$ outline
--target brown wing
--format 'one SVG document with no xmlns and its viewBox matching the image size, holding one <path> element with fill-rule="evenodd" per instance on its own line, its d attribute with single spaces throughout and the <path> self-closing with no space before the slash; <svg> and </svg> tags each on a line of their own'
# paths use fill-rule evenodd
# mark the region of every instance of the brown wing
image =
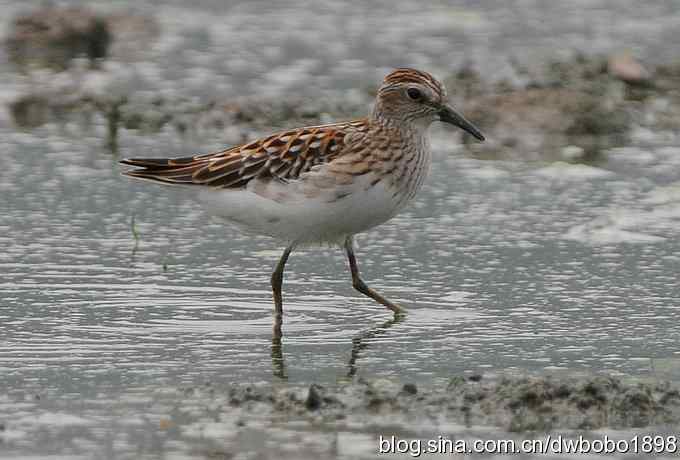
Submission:
<svg viewBox="0 0 680 460">
<path fill-rule="evenodd" d="M 274 134 L 268 137 L 221 151 L 203 155 L 171 159 L 123 159 L 121 163 L 141 168 L 123 172 L 129 176 L 171 184 L 200 185 L 224 188 L 244 188 L 252 178 L 274 178 L 284 181 L 295 179 L 315 165 L 329 162 L 342 153 L 347 134 L 368 129 L 366 119 L 356 121 L 295 129 Z"/>
</svg>

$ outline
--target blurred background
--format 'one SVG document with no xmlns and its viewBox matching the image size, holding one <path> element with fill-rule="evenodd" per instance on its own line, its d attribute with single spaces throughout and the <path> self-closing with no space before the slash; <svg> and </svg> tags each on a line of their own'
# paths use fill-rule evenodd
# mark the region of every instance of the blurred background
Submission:
<svg viewBox="0 0 680 460">
<path fill-rule="evenodd" d="M 0 458 L 186 458 L 225 458 L 242 451 L 254 458 L 282 458 L 261 437 L 307 446 L 314 458 L 372 458 L 374 437 L 352 431 L 330 441 L 325 431 L 302 434 L 284 425 L 254 425 L 250 431 L 234 429 L 238 417 L 217 423 L 202 402 L 178 409 L 187 394 L 207 385 L 250 383 L 288 387 L 342 384 L 368 378 L 435 386 L 454 377 L 613 375 L 631 381 L 680 380 L 679 270 L 680 261 L 680 1 L 639 2 L 634 0 L 396 1 L 151 1 L 35 2 L 0 0 L 0 327 Z M 424 190 L 402 215 L 359 238 L 358 255 L 366 282 L 410 310 L 405 320 L 394 323 L 383 309 L 353 292 L 341 251 L 308 248 L 293 254 L 286 276 L 286 320 L 282 345 L 272 345 L 269 276 L 282 248 L 266 238 L 244 236 L 202 212 L 186 194 L 120 177 L 119 158 L 184 156 L 224 148 L 279 129 L 364 116 L 385 73 L 403 65 L 430 71 L 444 81 L 454 104 L 489 138 L 483 145 L 448 127 L 433 126 L 434 169 Z"/>
</svg>

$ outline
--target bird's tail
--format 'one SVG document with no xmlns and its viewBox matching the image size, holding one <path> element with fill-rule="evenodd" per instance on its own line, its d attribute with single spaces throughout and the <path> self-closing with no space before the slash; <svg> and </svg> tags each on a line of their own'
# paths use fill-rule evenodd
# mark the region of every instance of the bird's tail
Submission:
<svg viewBox="0 0 680 460">
<path fill-rule="evenodd" d="M 201 169 L 205 166 L 206 162 L 200 157 L 190 157 L 167 159 L 150 158 L 134 159 L 124 159 L 119 162 L 123 164 L 137 167 L 137 169 L 126 170 L 122 174 L 132 177 L 161 183 L 191 185 L 197 183 L 194 178 L 194 173 Z"/>
</svg>

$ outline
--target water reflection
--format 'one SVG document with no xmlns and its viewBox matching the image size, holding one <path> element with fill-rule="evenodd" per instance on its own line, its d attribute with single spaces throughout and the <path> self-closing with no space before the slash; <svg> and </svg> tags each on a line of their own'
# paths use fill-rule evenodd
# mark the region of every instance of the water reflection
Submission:
<svg viewBox="0 0 680 460">
<path fill-rule="evenodd" d="M 276 377 L 283 380 L 287 380 L 288 378 L 285 367 L 285 363 L 283 355 L 283 350 L 281 329 L 279 323 L 279 327 L 274 326 L 274 331 L 272 335 L 271 355 L 273 374 Z"/>
<path fill-rule="evenodd" d="M 356 375 L 358 370 L 357 361 L 365 352 L 374 341 L 392 327 L 405 321 L 407 315 L 404 311 L 396 314 L 390 319 L 377 325 L 362 331 L 355 335 L 351 340 L 350 358 L 347 364 L 347 372 L 346 376 L 350 379 Z M 272 334 L 271 349 L 271 356 L 273 375 L 282 380 L 288 380 L 288 378 L 283 350 L 283 337 L 279 323 L 279 327 L 274 326 L 274 330 Z"/>
<path fill-rule="evenodd" d="M 357 360 L 361 357 L 365 350 L 369 347 L 373 340 L 383 334 L 389 329 L 397 324 L 402 323 L 406 318 L 407 314 L 403 312 L 399 313 L 396 313 L 393 318 L 379 325 L 363 331 L 352 339 L 352 345 L 350 357 L 348 364 L 348 370 L 347 377 L 351 378 L 355 376 L 357 372 Z"/>
</svg>

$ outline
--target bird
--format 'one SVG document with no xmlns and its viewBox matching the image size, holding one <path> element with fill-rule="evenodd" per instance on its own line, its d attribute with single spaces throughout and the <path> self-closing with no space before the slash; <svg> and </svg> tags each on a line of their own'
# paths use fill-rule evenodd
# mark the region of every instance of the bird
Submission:
<svg viewBox="0 0 680 460">
<path fill-rule="evenodd" d="M 404 314 L 405 310 L 367 285 L 360 274 L 354 249 L 354 237 L 389 220 L 405 207 L 421 188 L 430 168 L 429 126 L 436 121 L 452 124 L 481 141 L 485 139 L 481 131 L 450 104 L 445 86 L 430 73 L 412 68 L 397 68 L 386 75 L 378 90 L 373 107 L 368 116 L 347 121 L 284 130 L 259 139 L 211 153 L 177 158 L 130 158 L 121 160 L 122 164 L 135 167 L 122 172 L 126 176 L 171 185 L 181 185 L 196 189 L 198 200 L 208 212 L 226 219 L 244 231 L 270 236 L 284 244 L 285 248 L 271 276 L 276 333 L 280 334 L 283 315 L 282 285 L 285 265 L 296 247 L 323 244 L 344 248 L 354 288 L 392 311 L 395 316 Z"/>
</svg>

